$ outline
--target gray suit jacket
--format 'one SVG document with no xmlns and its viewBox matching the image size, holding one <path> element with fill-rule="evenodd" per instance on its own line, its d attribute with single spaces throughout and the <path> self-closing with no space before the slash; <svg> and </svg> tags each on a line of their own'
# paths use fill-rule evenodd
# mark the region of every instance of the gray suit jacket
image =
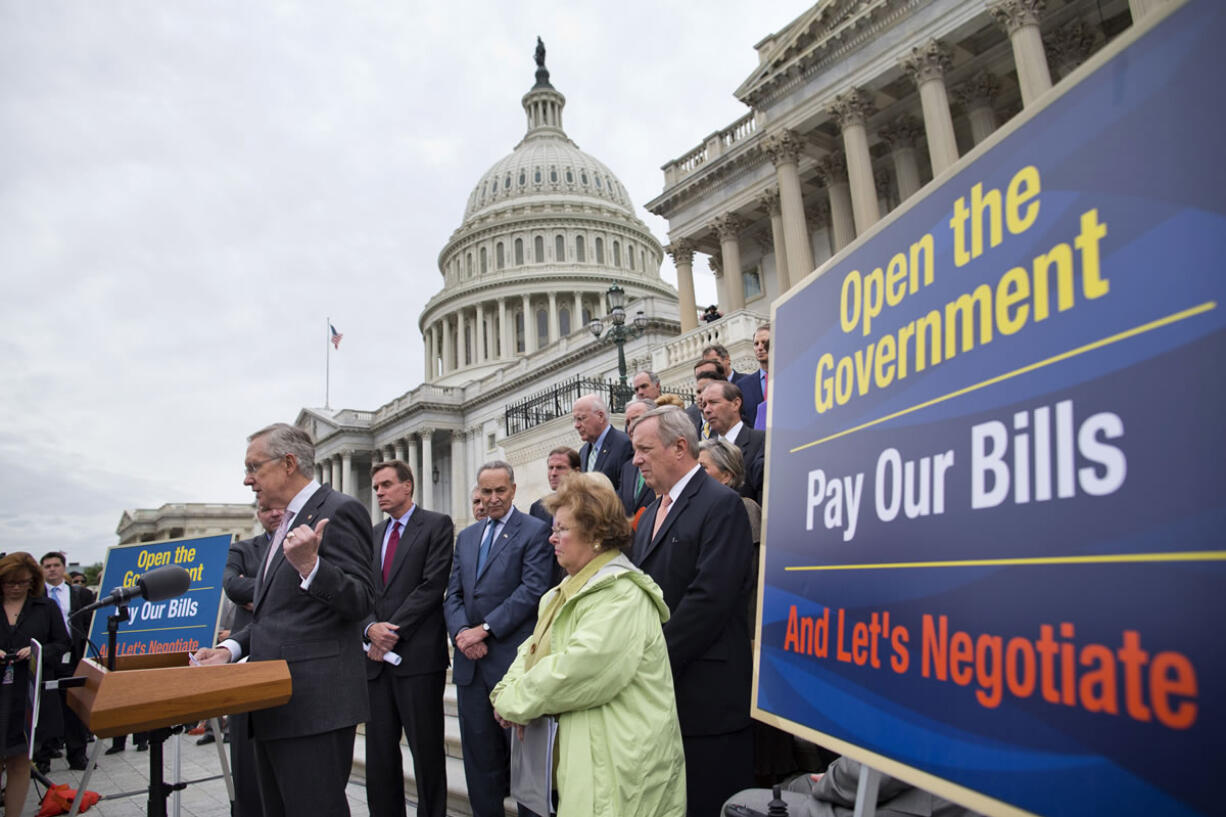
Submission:
<svg viewBox="0 0 1226 817">
<path fill-rule="evenodd" d="M 231 636 L 253 660 L 285 659 L 289 665 L 293 688 L 291 700 L 283 706 L 251 712 L 254 737 L 265 740 L 318 734 L 367 721 L 369 710 L 365 666 L 366 660 L 361 647 L 363 622 L 373 606 L 373 586 L 369 562 L 372 547 L 370 517 L 361 503 L 324 485 L 310 497 L 291 525 L 316 524 L 323 518 L 329 519 L 319 550 L 319 568 L 308 591 L 301 590 L 301 578 L 279 549 L 274 555 L 267 576 L 257 575 L 252 623 Z"/>
<path fill-rule="evenodd" d="M 254 602 L 256 579 L 266 557 L 271 535 L 266 533 L 262 533 L 255 537 L 235 542 L 230 546 L 223 576 L 223 589 L 228 599 L 235 605 L 234 617 L 230 630 L 235 631 L 243 629 L 252 621 L 253 615 L 244 605 Z"/>
<path fill-rule="evenodd" d="M 540 520 L 516 509 L 491 547 L 481 574 L 477 575 L 477 558 L 486 523 L 477 521 L 459 534 L 444 609 L 448 633 L 454 639 L 463 628 L 488 623 L 492 629 L 485 641 L 489 654 L 474 663 L 457 650 L 453 654 L 453 681 L 460 686 L 469 685 L 477 675 L 491 688 L 499 681 L 510 665 L 521 642 L 530 635 L 535 625 L 539 600 L 549 586 L 555 559 L 549 541 L 550 529 Z"/>
</svg>

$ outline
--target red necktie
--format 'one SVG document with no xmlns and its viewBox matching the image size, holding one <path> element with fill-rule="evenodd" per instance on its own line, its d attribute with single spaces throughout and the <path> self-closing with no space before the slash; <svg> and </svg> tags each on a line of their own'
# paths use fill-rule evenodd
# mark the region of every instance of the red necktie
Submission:
<svg viewBox="0 0 1226 817">
<path fill-rule="evenodd" d="M 382 576 L 384 584 L 387 583 L 400 538 L 400 523 L 397 521 L 393 523 L 393 529 L 388 539 L 382 569 Z"/>
</svg>

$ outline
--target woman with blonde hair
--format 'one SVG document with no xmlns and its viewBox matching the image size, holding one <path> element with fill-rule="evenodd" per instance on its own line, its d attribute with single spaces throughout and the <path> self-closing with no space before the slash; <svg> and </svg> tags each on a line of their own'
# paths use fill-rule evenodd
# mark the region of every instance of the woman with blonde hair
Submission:
<svg viewBox="0 0 1226 817">
<path fill-rule="evenodd" d="M 684 758 L 671 671 L 661 624 L 670 616 L 660 588 L 625 556 L 632 539 L 622 503 L 602 473 L 571 473 L 547 503 L 554 516 L 552 545 L 566 578 L 542 598 L 533 635 L 520 646 L 517 657 L 490 697 L 497 716 L 505 726 L 527 724 L 545 716 L 557 716 L 556 777 L 558 817 L 609 815 L 620 817 L 681 817 L 685 812 Z"/>
<path fill-rule="evenodd" d="M 29 553 L 15 552 L 0 559 L 0 590 L 3 600 L 4 617 L 0 622 L 0 657 L 3 661 L 3 683 L 7 700 L 7 708 L 0 718 L 6 718 L 7 725 L 2 735 L 4 764 L 7 781 L 4 797 L 5 815 L 20 815 L 25 804 L 30 778 L 30 762 L 28 754 L 28 737 L 25 732 L 27 694 L 31 640 L 41 643 L 44 675 L 54 668 L 71 646 L 60 607 L 45 596 L 44 576 L 40 565 Z M 50 726 L 47 733 L 56 733 L 60 720 L 57 696 L 44 696 L 39 726 Z"/>
</svg>

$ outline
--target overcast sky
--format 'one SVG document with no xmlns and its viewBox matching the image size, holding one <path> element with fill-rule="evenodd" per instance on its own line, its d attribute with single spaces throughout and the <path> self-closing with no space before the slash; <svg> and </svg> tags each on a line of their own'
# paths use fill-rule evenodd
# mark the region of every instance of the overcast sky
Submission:
<svg viewBox="0 0 1226 817">
<path fill-rule="evenodd" d="M 100 561 L 123 511 L 175 502 L 246 502 L 241 470 L 245 434 L 273 420 L 293 421 L 301 407 L 323 405 L 326 317 L 346 336 L 331 363 L 331 406 L 373 409 L 422 382 L 424 354 L 416 320 L 425 301 L 441 288 L 437 254 L 461 220 L 467 197 L 481 174 L 514 147 L 524 132 L 521 96 L 533 85 L 535 37 L 545 39 L 552 82 L 567 98 L 564 123 L 571 139 L 619 175 L 657 239 L 666 243 L 666 224 L 640 207 L 663 190 L 661 166 L 748 111 L 731 93 L 757 64 L 753 44 L 805 10 L 801 2 L 705 2 L 432 3 L 378 2 L 36 2 L 0 3 L 0 271 L 4 280 L 0 453 L 0 551 L 66 549 L 72 561 Z M 714 301 L 714 282 L 704 262 L 695 265 L 699 303 Z M 662 277 L 676 283 L 667 258 Z"/>
</svg>

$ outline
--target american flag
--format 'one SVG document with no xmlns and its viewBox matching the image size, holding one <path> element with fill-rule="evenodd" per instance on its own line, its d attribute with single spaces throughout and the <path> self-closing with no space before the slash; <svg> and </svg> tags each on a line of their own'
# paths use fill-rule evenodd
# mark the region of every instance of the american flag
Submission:
<svg viewBox="0 0 1226 817">
<path fill-rule="evenodd" d="M 339 344 L 343 338 L 343 334 L 337 331 L 337 330 L 333 325 L 329 324 L 329 326 L 331 333 L 331 341 L 335 349 L 339 349 Z"/>
</svg>

